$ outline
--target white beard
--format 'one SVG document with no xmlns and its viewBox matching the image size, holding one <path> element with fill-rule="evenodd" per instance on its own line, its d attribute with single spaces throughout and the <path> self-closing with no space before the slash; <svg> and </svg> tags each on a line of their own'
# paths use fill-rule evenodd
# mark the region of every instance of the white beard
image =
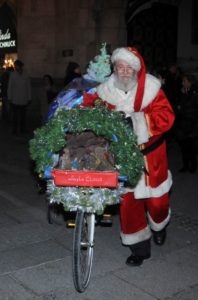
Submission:
<svg viewBox="0 0 198 300">
<path fill-rule="evenodd" d="M 117 110 L 126 111 L 126 112 L 133 111 L 133 105 L 136 93 L 137 87 L 137 82 L 133 80 L 134 87 L 130 89 L 127 93 L 120 89 L 115 86 L 115 80 L 116 82 L 115 74 L 112 74 L 108 79 L 97 87 L 96 90 L 100 98 L 117 107 Z M 161 85 L 159 80 L 155 77 L 147 73 L 146 77 L 144 93 L 141 109 L 145 108 L 149 103 L 151 103 L 156 96 L 159 90 Z"/>
<path fill-rule="evenodd" d="M 122 80 L 115 74 L 114 86 L 119 89 L 125 92 L 127 92 L 133 89 L 137 83 L 137 79 L 136 78 L 126 77 Z"/>
</svg>

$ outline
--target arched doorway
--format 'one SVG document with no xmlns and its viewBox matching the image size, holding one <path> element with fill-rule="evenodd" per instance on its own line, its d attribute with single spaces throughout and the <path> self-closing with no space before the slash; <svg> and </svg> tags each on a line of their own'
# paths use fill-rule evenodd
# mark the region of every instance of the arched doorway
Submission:
<svg viewBox="0 0 198 300">
<path fill-rule="evenodd" d="M 167 64 L 171 63 L 176 61 L 177 49 L 177 23 L 178 13 L 177 6 L 163 3 L 156 2 L 151 4 L 149 8 L 144 9 L 139 11 L 134 17 L 130 18 L 129 12 L 127 16 L 128 20 L 127 29 L 127 41 L 128 45 L 132 45 L 137 47 L 143 56 L 145 60 L 148 69 L 151 70 L 158 67 L 167 66 Z M 149 2 L 147 1 L 140 1 L 143 2 Z"/>
</svg>

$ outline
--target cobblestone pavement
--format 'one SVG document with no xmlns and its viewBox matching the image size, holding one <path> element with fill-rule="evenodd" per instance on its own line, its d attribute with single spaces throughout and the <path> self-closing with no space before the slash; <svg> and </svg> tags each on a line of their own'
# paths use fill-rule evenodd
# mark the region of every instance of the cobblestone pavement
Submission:
<svg viewBox="0 0 198 300">
<path fill-rule="evenodd" d="M 32 129 L 27 136 L 11 136 L 9 124 L 0 121 L 0 137 L 1 141 L 0 154 L 0 255 L 0 300 L 64 300 L 105 300 L 109 299 L 116 300 L 198 300 L 198 226 L 198 172 L 194 174 L 182 174 L 177 171 L 180 167 L 180 155 L 176 144 L 172 141 L 168 147 L 169 160 L 174 182 L 171 195 L 172 218 L 167 230 L 168 234 L 166 244 L 162 247 L 158 247 L 152 243 L 152 258 L 145 261 L 141 267 L 131 268 L 125 265 L 126 258 L 129 254 L 129 250 L 121 245 L 119 235 L 120 229 L 118 209 L 114 211 L 113 220 L 113 226 L 105 228 L 97 225 L 96 230 L 93 267 L 90 284 L 86 291 L 81 294 L 75 291 L 72 280 L 71 265 L 73 230 L 66 228 L 64 219 L 61 214 L 55 224 L 48 224 L 46 216 L 46 205 L 45 196 L 38 194 L 36 185 L 30 169 L 30 162 L 28 150 L 28 142 L 32 135 Z"/>
</svg>

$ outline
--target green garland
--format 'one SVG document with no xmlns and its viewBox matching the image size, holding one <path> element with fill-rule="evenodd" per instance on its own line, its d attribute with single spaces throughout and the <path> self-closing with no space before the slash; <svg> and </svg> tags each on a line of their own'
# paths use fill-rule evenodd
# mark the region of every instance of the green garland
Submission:
<svg viewBox="0 0 198 300">
<path fill-rule="evenodd" d="M 36 171 L 40 173 L 44 172 L 45 168 L 53 165 L 53 158 L 52 154 L 59 152 L 66 144 L 65 133 L 69 132 L 73 134 L 77 134 L 87 130 L 93 131 L 96 135 L 106 137 L 110 142 L 110 150 L 115 155 L 116 167 L 120 175 L 128 176 L 128 182 L 131 187 L 134 187 L 137 183 L 142 173 L 144 164 L 143 156 L 137 146 L 137 140 L 129 125 L 126 122 L 121 112 L 111 111 L 103 107 L 91 108 L 84 107 L 86 108 L 77 108 L 69 110 L 63 108 L 57 112 L 57 114 L 45 125 L 35 130 L 34 137 L 30 142 L 30 154 L 36 165 Z"/>
</svg>

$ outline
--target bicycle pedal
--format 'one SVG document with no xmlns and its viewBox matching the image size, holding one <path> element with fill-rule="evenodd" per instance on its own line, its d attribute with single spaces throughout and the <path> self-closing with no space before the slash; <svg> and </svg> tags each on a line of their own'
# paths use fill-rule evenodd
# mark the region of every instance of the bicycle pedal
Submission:
<svg viewBox="0 0 198 300">
<path fill-rule="evenodd" d="M 102 226 L 111 227 L 113 222 L 112 215 L 108 214 L 105 214 L 101 217 L 103 218 L 100 220 L 100 225 Z"/>
<path fill-rule="evenodd" d="M 76 225 L 74 220 L 68 220 L 66 223 L 66 227 L 69 228 L 74 228 L 75 226 Z"/>
</svg>

